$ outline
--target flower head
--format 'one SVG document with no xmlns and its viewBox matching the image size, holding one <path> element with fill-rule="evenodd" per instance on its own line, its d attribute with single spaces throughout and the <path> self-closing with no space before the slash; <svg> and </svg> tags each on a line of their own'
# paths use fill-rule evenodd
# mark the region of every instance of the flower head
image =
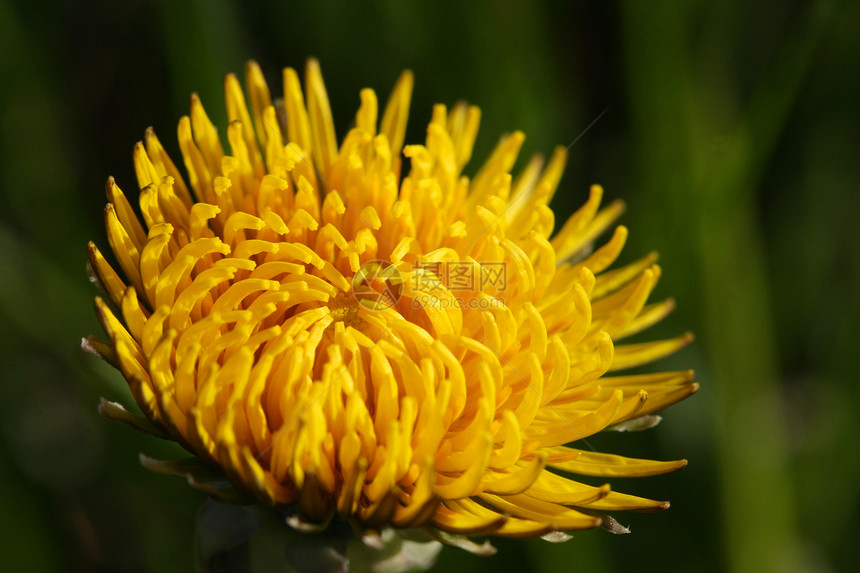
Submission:
<svg viewBox="0 0 860 573">
<path fill-rule="evenodd" d="M 602 189 L 593 186 L 588 201 L 553 236 L 554 214 L 548 205 L 560 181 L 567 151 L 559 147 L 547 163 L 535 156 L 518 175 L 510 174 L 524 137 L 519 131 L 505 136 L 473 178 L 463 175 L 479 127 L 478 108 L 435 105 L 424 145 L 403 145 L 413 80 L 409 71 L 400 77 L 380 118 L 376 93 L 362 89 L 354 126 L 338 144 L 319 64 L 308 62 L 303 95 L 295 70 L 284 70 L 284 100 L 273 101 L 258 65 L 247 66 L 247 100 L 235 75 L 225 78 L 229 154 L 196 95 L 177 129 L 185 178 L 150 129 L 134 151 L 141 219 L 113 178 L 107 182 L 106 233 L 120 269 L 113 269 L 95 245 L 88 246 L 91 275 L 107 296 L 96 300 L 96 310 L 111 342 L 88 338 L 83 345 L 120 368 L 145 419 L 105 400 L 102 413 L 178 442 L 199 460 L 174 463 L 144 460 L 153 469 L 186 474 L 192 484 L 221 499 L 248 497 L 291 512 L 298 527 L 323 526 L 337 514 L 362 531 L 418 527 L 449 542 L 461 535 L 539 536 L 598 526 L 620 529 L 607 512 L 664 509 L 668 504 L 579 483 L 572 474 L 606 477 L 655 475 L 682 467 L 686 462 L 631 459 L 566 445 L 606 429 L 653 425 L 652 413 L 695 392 L 691 371 L 630 375 L 613 374 L 675 352 L 691 337 L 624 345 L 617 342 L 656 323 L 672 310 L 672 300 L 646 304 L 660 274 L 655 254 L 610 271 L 628 235 L 622 226 L 599 249 L 590 247 L 623 211 L 620 201 L 600 209 Z M 221 471 L 229 487 L 207 477 Z"/>
</svg>

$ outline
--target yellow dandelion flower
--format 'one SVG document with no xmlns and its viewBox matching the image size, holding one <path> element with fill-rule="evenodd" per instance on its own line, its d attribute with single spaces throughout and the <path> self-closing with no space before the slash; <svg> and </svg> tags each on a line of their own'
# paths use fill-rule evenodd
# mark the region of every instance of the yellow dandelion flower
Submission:
<svg viewBox="0 0 860 573">
<path fill-rule="evenodd" d="M 153 469 L 187 475 L 191 484 L 220 499 L 252 498 L 290 512 L 297 527 L 323 526 L 337 514 L 361 531 L 420 527 L 437 539 L 456 543 L 471 535 L 531 537 L 601 526 L 620 531 L 608 512 L 661 510 L 669 504 L 580 483 L 571 474 L 608 478 L 655 475 L 681 468 L 687 462 L 632 459 L 567 445 L 609 428 L 653 425 L 655 412 L 695 392 L 691 371 L 629 375 L 613 374 L 673 353 L 692 337 L 623 345 L 617 342 L 654 324 L 672 310 L 673 301 L 646 302 L 660 275 L 655 254 L 611 271 L 628 231 L 619 225 L 609 241 L 592 251 L 591 245 L 623 212 L 620 201 L 600 209 L 602 189 L 594 185 L 587 201 L 553 236 L 554 215 L 549 206 L 565 166 L 566 150 L 559 147 L 546 164 L 537 156 L 517 175 L 510 174 L 524 137 L 519 131 L 505 136 L 472 179 L 463 175 L 480 124 L 478 107 L 435 105 L 424 145 L 403 145 L 414 77 L 407 71 L 398 80 L 380 118 L 376 93 L 362 89 L 354 126 L 338 144 L 319 64 L 308 62 L 303 95 L 296 71 L 284 70 L 284 99 L 274 101 L 256 62 L 247 66 L 246 97 L 233 74 L 225 79 L 229 153 L 197 96 L 177 127 L 185 178 L 150 129 L 134 150 L 141 219 L 115 181 L 108 179 L 105 217 L 109 243 L 119 265 L 115 271 L 94 243 L 89 245 L 90 274 L 106 296 L 95 300 L 98 316 L 111 341 L 86 338 L 84 346 L 119 368 L 145 418 L 103 400 L 102 413 L 177 442 L 196 458 L 176 463 L 143 459 Z M 216 470 L 226 476 L 229 487 L 207 478 Z"/>
</svg>

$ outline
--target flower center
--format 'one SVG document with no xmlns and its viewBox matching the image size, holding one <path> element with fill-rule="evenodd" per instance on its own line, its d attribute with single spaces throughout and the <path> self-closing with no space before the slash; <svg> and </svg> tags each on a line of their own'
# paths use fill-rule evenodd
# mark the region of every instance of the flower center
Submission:
<svg viewBox="0 0 860 573">
<path fill-rule="evenodd" d="M 343 322 L 345 326 L 351 326 L 357 329 L 361 330 L 361 325 L 365 322 L 358 316 L 359 308 L 359 303 L 351 293 L 343 293 L 331 298 L 328 303 L 332 318 L 336 321 Z"/>
</svg>

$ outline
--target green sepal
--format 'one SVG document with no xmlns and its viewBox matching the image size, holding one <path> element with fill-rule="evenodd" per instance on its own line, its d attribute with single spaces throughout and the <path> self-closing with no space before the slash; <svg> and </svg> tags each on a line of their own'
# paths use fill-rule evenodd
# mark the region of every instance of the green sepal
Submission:
<svg viewBox="0 0 860 573">
<path fill-rule="evenodd" d="M 101 415 L 108 419 L 126 424 L 141 432 L 164 439 L 172 439 L 167 431 L 146 417 L 134 414 L 128 410 L 121 404 L 101 398 L 98 410 Z"/>
<path fill-rule="evenodd" d="M 658 415 L 646 415 L 634 418 L 609 426 L 604 430 L 608 431 L 627 432 L 630 431 L 641 431 L 653 428 L 661 422 L 662 417 Z"/>
<path fill-rule="evenodd" d="M 169 461 L 159 460 L 140 454 L 141 465 L 154 472 L 185 477 L 190 486 L 226 504 L 248 505 L 254 501 L 233 487 L 223 473 L 195 457 Z"/>
</svg>

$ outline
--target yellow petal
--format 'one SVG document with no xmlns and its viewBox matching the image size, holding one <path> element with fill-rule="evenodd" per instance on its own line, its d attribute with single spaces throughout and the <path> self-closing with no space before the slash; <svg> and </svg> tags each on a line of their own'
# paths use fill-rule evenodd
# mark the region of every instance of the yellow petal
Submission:
<svg viewBox="0 0 860 573">
<path fill-rule="evenodd" d="M 409 111 L 414 80 L 412 72 L 407 70 L 403 72 L 397 81 L 387 103 L 381 122 L 380 133 L 384 134 L 387 138 L 392 156 L 398 156 L 403 145 Z"/>
</svg>

